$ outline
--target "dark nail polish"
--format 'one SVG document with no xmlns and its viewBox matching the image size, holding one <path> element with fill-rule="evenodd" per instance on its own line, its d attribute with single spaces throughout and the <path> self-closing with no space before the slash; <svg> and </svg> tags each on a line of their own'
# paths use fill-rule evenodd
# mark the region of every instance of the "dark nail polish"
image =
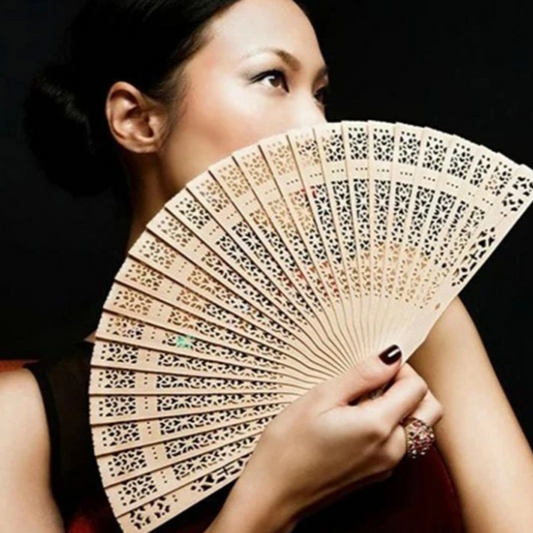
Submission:
<svg viewBox="0 0 533 533">
<path fill-rule="evenodd" d="M 386 364 L 391 365 L 400 359 L 402 355 L 401 349 L 396 345 L 390 347 L 379 356 L 382 361 Z"/>
</svg>

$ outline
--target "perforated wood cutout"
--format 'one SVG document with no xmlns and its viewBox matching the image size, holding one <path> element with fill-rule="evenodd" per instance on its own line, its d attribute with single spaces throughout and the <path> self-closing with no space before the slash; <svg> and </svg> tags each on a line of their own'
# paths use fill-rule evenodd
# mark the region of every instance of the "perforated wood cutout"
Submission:
<svg viewBox="0 0 533 533">
<path fill-rule="evenodd" d="M 104 486 L 117 520 L 125 533 L 147 533 L 239 477 L 266 426 L 286 407 L 318 383 L 340 373 L 393 344 L 401 346 L 405 362 L 426 337 L 436 320 L 491 254 L 533 200 L 533 172 L 486 148 L 437 130 L 397 123 L 345 121 L 285 132 L 233 153 L 195 178 L 151 220 L 123 263 L 107 298 L 97 331 L 90 378 L 90 416 L 94 448 Z"/>
</svg>

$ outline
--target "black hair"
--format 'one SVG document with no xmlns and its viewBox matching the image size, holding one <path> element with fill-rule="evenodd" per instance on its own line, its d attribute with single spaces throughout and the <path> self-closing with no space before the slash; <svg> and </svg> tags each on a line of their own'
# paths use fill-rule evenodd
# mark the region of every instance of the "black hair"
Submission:
<svg viewBox="0 0 533 533">
<path fill-rule="evenodd" d="M 77 196 L 97 194 L 110 186 L 121 195 L 127 195 L 127 179 L 119 159 L 117 148 L 108 126 L 104 107 L 109 88 L 117 81 L 127 81 L 148 96 L 173 108 L 179 105 L 184 89 L 180 75 L 185 64 L 204 43 L 206 27 L 212 19 L 240 0 L 89 0 L 84 5 L 68 29 L 63 43 L 64 51 L 58 59 L 47 65 L 33 79 L 26 97 L 24 125 L 28 143 L 50 181 Z M 309 16 L 302 2 L 294 0 L 304 11 Z"/>
</svg>

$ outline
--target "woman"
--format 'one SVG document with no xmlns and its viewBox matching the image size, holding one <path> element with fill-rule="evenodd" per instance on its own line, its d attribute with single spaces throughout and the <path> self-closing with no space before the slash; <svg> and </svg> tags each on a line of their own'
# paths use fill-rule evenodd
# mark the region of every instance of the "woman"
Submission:
<svg viewBox="0 0 533 533">
<path fill-rule="evenodd" d="M 128 248 L 133 244 L 147 223 L 182 186 L 212 163 L 268 135 L 326 121 L 323 97 L 327 81 L 325 66 L 312 25 L 300 5 L 292 0 L 173 0 L 91 0 L 71 28 L 71 47 L 63 65 L 50 67 L 37 80 L 28 101 L 28 127 L 32 147 L 56 182 L 78 194 L 95 192 L 111 183 L 118 195 L 131 201 L 132 219 Z M 209 533 L 305 531 L 311 517 L 322 516 L 326 524 L 338 519 L 342 500 L 349 515 L 371 489 L 391 483 L 408 463 L 402 460 L 407 450 L 403 420 L 411 415 L 436 428 L 437 441 L 455 486 L 466 533 L 520 532 L 533 530 L 533 455 L 493 371 L 476 329 L 458 298 L 448 308 L 410 362 L 399 369 L 398 349 L 393 349 L 336 378 L 320 384 L 282 412 L 267 428 L 240 478 L 202 521 Z M 0 376 L 0 532 L 60 532 L 76 504 L 89 493 L 100 490 L 88 433 L 86 404 L 90 346 L 94 332 L 67 357 L 55 363 L 33 365 Z M 382 514 L 394 515 L 395 499 L 369 510 L 370 521 L 402 531 L 399 521 L 384 522 Z M 382 397 L 354 406 L 352 400 L 389 382 L 390 386 Z M 409 531 L 437 531 L 436 527 L 409 523 Z M 446 520 L 446 507 L 439 530 L 459 531 Z M 191 526 L 181 517 L 173 531 L 182 531 Z M 355 520 L 340 531 L 362 531 Z M 422 515 L 425 511 L 405 500 Z"/>
</svg>

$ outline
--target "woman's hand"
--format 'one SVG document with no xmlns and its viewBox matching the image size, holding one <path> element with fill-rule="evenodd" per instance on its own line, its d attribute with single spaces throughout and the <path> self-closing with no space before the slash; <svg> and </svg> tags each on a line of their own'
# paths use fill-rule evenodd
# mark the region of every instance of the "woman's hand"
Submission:
<svg viewBox="0 0 533 533">
<path fill-rule="evenodd" d="M 319 384 L 282 411 L 265 429 L 252 455 L 232 491 L 234 499 L 238 495 L 258 512 L 264 509 L 264 517 L 275 513 L 278 520 L 284 519 L 289 526 L 280 529 L 289 532 L 300 519 L 359 487 L 387 478 L 406 453 L 406 437 L 401 422 L 406 416 L 415 416 L 432 426 L 442 418 L 442 407 L 430 392 L 424 380 L 407 363 L 400 368 L 399 360 L 387 366 L 379 357 L 368 359 L 341 375 Z M 389 382 L 389 386 L 382 396 L 356 403 L 357 398 Z"/>
</svg>

